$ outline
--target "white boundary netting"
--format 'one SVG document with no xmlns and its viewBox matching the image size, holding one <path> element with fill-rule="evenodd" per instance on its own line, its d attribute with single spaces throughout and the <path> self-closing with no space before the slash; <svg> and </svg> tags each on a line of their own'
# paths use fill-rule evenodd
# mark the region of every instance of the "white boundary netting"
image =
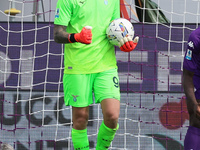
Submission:
<svg viewBox="0 0 200 150">
<path fill-rule="evenodd" d="M 190 0 L 171 0 L 167 1 L 157 0 L 152 0 L 158 5 L 158 9 L 146 7 L 150 3 L 145 3 L 142 9 L 137 6 L 133 0 L 126 0 L 121 6 L 125 6 L 127 14 L 134 26 L 135 30 L 135 34 L 139 36 L 140 40 L 136 50 L 130 53 L 124 53 L 116 49 L 116 56 L 118 61 L 121 90 L 121 109 L 119 122 L 120 127 L 112 144 L 110 149 L 143 150 L 165 150 L 183 149 L 183 143 L 188 124 L 188 118 L 184 96 L 181 86 L 182 63 L 188 37 L 190 32 L 198 27 L 200 11 L 200 1 Z M 63 46 L 53 41 L 53 24 L 56 1 L 50 0 L 37 0 L 33 1 L 23 0 L 15 0 L 11 1 L 3 0 L 0 6 L 0 97 L 0 142 L 11 144 L 16 150 L 61 149 L 72 149 L 71 136 L 71 108 L 64 105 L 62 87 L 63 59 Z M 88 128 L 88 132 L 91 149 L 95 149 L 97 133 L 100 124 L 102 120 L 101 110 L 99 105 L 92 105 L 90 108 L 90 115 Z M 162 12 L 168 20 L 168 23 L 159 22 L 159 17 L 154 15 L 153 19 L 155 22 L 144 21 L 148 14 L 152 18 L 152 14 L 159 14 L 158 10 Z M 4 10 L 13 8 L 14 7 L 22 12 L 13 17 L 4 13 Z M 139 20 L 136 8 L 150 12 L 141 14 L 143 21 Z M 125 17 L 125 11 L 123 11 L 123 17 Z"/>
</svg>

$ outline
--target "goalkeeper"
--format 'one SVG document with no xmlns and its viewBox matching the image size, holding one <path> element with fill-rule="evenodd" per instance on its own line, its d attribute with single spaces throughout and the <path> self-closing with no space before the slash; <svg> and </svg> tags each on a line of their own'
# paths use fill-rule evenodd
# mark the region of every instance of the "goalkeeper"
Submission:
<svg viewBox="0 0 200 150">
<path fill-rule="evenodd" d="M 200 28 L 198 28 L 192 32 L 190 36 L 188 41 L 187 50 L 185 54 L 183 66 L 183 80 L 182 82 L 185 94 L 186 95 L 187 105 L 189 116 L 189 126 L 185 137 L 184 144 L 184 149 L 187 150 L 200 150 L 200 99 Z"/>
<path fill-rule="evenodd" d="M 114 46 L 110 44 L 106 36 L 106 29 L 111 21 L 120 17 L 119 1 L 113 0 L 58 0 L 55 14 L 54 27 L 54 40 L 58 43 L 65 43 L 64 58 L 64 74 L 63 79 L 64 95 L 64 99 L 66 106 L 72 106 L 72 115 L 73 127 L 71 133 L 74 149 L 80 149 L 85 150 L 89 149 L 89 143 L 87 135 L 87 127 L 89 115 L 89 105 L 94 103 L 100 103 L 101 105 L 103 116 L 103 120 L 98 133 L 97 140 L 96 150 L 106 150 L 110 145 L 118 128 L 118 121 L 120 109 L 120 90 Z M 134 42 L 125 38 L 120 43 L 120 49 L 127 52 L 132 51 L 137 44 L 138 37 Z M 93 93 L 94 95 L 94 102 L 93 99 Z"/>
</svg>

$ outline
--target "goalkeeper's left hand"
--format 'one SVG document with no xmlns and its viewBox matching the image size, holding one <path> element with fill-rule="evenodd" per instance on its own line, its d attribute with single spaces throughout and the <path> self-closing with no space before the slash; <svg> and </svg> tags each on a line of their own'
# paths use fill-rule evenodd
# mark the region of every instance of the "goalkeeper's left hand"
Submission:
<svg viewBox="0 0 200 150">
<path fill-rule="evenodd" d="M 120 40 L 119 44 L 120 50 L 125 52 L 129 52 L 135 49 L 135 47 L 136 47 L 139 40 L 139 38 L 137 35 L 134 39 L 133 41 L 130 37 L 124 37 L 124 38 Z"/>
</svg>

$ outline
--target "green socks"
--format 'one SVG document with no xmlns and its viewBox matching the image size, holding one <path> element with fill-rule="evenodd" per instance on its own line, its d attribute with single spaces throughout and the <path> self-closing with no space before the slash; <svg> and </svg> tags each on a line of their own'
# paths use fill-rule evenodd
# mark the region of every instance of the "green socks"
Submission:
<svg viewBox="0 0 200 150">
<path fill-rule="evenodd" d="M 107 150 L 109 147 L 111 143 L 114 138 L 116 132 L 119 127 L 119 125 L 116 125 L 118 126 L 114 129 L 108 128 L 104 123 L 103 121 L 101 125 L 102 126 L 100 126 L 98 135 L 97 139 L 97 143 L 96 150 Z"/>
<path fill-rule="evenodd" d="M 109 147 L 111 143 L 114 138 L 116 132 L 119 127 L 119 125 L 114 129 L 109 128 L 102 122 L 101 126 L 100 126 L 98 135 L 97 139 L 97 143 L 96 150 L 107 150 Z M 72 140 L 74 148 L 74 150 L 89 150 L 89 142 L 87 134 L 87 129 L 81 130 L 77 130 L 72 128 Z"/>
<path fill-rule="evenodd" d="M 72 134 L 71 132 L 73 145 L 74 146 L 74 150 L 89 150 L 89 142 L 87 134 L 87 129 L 81 130 L 77 130 L 72 128 Z"/>
</svg>

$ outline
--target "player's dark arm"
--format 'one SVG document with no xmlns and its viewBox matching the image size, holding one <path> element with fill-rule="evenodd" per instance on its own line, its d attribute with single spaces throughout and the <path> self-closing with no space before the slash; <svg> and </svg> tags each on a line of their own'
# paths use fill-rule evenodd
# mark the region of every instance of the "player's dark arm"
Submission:
<svg viewBox="0 0 200 150">
<path fill-rule="evenodd" d="M 54 25 L 54 38 L 55 42 L 60 43 L 70 43 L 79 42 L 85 44 L 90 44 L 92 41 L 92 35 L 91 28 L 93 28 L 89 26 L 83 27 L 83 28 L 80 33 L 71 33 L 71 34 L 66 32 L 66 28 L 67 28 L 66 26 L 58 25 Z"/>
<path fill-rule="evenodd" d="M 57 43 L 70 43 L 68 39 L 69 33 L 66 32 L 66 28 L 68 27 L 60 25 L 55 25 L 54 23 L 54 41 Z"/>
<path fill-rule="evenodd" d="M 183 69 L 183 74 L 182 83 L 184 90 L 185 96 L 186 94 L 187 104 L 188 110 L 190 114 L 193 113 L 191 114 L 196 113 L 193 111 L 195 111 L 198 104 L 198 102 L 197 102 L 195 97 L 194 90 L 193 77 L 194 73 L 185 69 Z"/>
</svg>

